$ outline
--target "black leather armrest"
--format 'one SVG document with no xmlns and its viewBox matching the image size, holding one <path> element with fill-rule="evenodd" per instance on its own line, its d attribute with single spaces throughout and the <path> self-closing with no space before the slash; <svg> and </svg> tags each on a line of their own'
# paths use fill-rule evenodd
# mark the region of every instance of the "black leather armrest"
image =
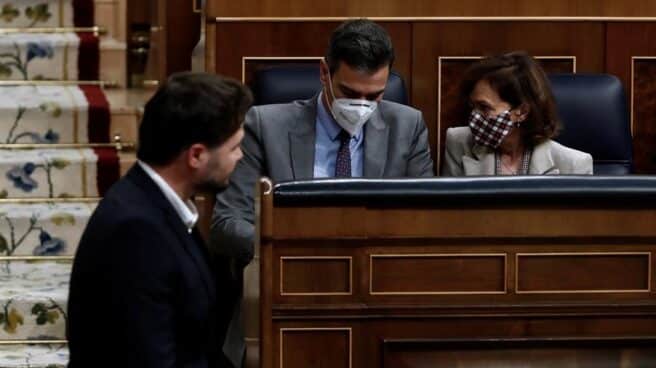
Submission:
<svg viewBox="0 0 656 368">
<path fill-rule="evenodd" d="M 408 205 L 445 206 L 468 204 L 542 204 L 565 205 L 579 203 L 604 205 L 610 203 L 652 206 L 656 204 L 656 176 L 525 176 L 521 177 L 477 177 L 455 178 L 411 179 L 332 179 L 305 181 L 282 182 L 275 185 L 273 193 L 275 206 L 361 205 L 368 206 L 404 206 Z"/>
</svg>

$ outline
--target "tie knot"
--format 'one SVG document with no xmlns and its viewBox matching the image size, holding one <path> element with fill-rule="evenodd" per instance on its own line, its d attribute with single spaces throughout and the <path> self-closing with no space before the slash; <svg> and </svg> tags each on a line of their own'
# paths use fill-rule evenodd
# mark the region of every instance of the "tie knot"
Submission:
<svg viewBox="0 0 656 368">
<path fill-rule="evenodd" d="M 347 143 L 350 141 L 351 137 L 351 135 L 345 130 L 341 130 L 341 131 L 338 136 L 339 139 L 341 143 Z"/>
</svg>

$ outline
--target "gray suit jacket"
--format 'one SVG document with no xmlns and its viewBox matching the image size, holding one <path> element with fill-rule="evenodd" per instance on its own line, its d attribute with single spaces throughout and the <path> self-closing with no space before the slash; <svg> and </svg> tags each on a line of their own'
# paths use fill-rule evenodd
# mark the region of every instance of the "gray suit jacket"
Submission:
<svg viewBox="0 0 656 368">
<path fill-rule="evenodd" d="M 311 99 L 284 104 L 257 106 L 250 109 L 246 116 L 245 135 L 242 145 L 244 156 L 235 169 L 228 189 L 218 195 L 213 215 L 211 242 L 215 252 L 238 257 L 246 263 L 253 257 L 254 241 L 254 187 L 260 177 L 267 176 L 275 182 L 290 180 L 311 179 L 313 175 L 316 128 L 317 96 Z M 368 178 L 399 177 L 433 177 L 433 163 L 430 155 L 427 130 L 420 111 L 404 105 L 381 100 L 377 109 L 364 127 L 364 159 L 363 176 Z"/>
<path fill-rule="evenodd" d="M 470 176 L 495 175 L 495 156 L 494 151 L 486 147 L 475 144 L 469 127 L 448 128 L 446 134 L 445 164 L 442 170 L 442 176 Z M 590 154 L 569 148 L 551 140 L 548 140 L 534 147 L 529 166 L 529 175 L 553 175 L 564 174 L 591 175 L 593 171 L 593 160 Z"/>
<path fill-rule="evenodd" d="M 315 132 L 317 108 L 317 97 L 309 100 L 283 104 L 252 107 L 246 115 L 245 135 L 242 145 L 244 156 L 231 176 L 229 188 L 218 195 L 213 215 L 210 239 L 210 247 L 213 253 L 236 260 L 236 268 L 243 267 L 253 258 L 255 233 L 254 192 L 256 182 L 261 176 L 266 176 L 277 182 L 288 180 L 312 179 L 314 170 Z M 422 177 L 433 176 L 433 163 L 430 155 L 426 127 L 420 112 L 412 108 L 383 100 L 364 128 L 364 177 L 372 178 L 393 177 Z M 226 335 L 223 350 L 234 366 L 238 366 L 245 350 L 241 317 L 240 306 L 236 306 Z"/>
</svg>

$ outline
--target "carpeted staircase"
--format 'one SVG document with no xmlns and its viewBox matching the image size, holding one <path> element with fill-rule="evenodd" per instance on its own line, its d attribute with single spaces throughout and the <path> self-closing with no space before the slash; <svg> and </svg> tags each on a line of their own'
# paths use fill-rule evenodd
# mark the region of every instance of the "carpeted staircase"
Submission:
<svg viewBox="0 0 656 368">
<path fill-rule="evenodd" d="M 136 123 L 136 118 L 127 115 L 124 107 L 116 108 L 108 100 L 106 91 L 96 83 L 88 83 L 113 74 L 102 71 L 103 58 L 116 58 L 117 42 L 111 35 L 99 36 L 95 32 L 78 28 L 94 26 L 94 0 L 0 0 L 0 368 L 30 367 L 37 368 L 65 367 L 68 359 L 66 343 L 66 308 L 71 265 L 80 236 L 100 197 L 117 179 L 134 158 L 132 153 L 119 152 L 113 142 L 116 129 L 137 130 L 129 125 Z M 108 52 L 100 47 L 104 43 L 113 45 Z M 65 32 L 60 27 L 79 27 Z M 114 118 L 121 123 L 123 128 L 113 123 Z"/>
</svg>

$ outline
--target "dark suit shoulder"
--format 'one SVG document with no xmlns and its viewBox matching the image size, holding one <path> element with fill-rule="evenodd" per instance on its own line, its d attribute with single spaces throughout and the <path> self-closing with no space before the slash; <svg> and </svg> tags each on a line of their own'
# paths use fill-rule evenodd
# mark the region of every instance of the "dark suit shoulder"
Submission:
<svg viewBox="0 0 656 368">
<path fill-rule="evenodd" d="M 167 235 L 170 230 L 164 211 L 153 202 L 150 195 L 142 188 L 127 177 L 124 177 L 109 189 L 104 198 L 100 201 L 89 222 L 81 240 L 81 246 L 88 240 L 100 238 L 109 239 L 119 239 L 126 236 L 132 245 L 124 244 L 114 244 L 118 248 L 128 246 L 155 246 L 158 242 L 168 243 Z M 154 185 L 152 190 L 159 190 Z M 144 244 L 139 244 L 142 239 Z"/>
</svg>

